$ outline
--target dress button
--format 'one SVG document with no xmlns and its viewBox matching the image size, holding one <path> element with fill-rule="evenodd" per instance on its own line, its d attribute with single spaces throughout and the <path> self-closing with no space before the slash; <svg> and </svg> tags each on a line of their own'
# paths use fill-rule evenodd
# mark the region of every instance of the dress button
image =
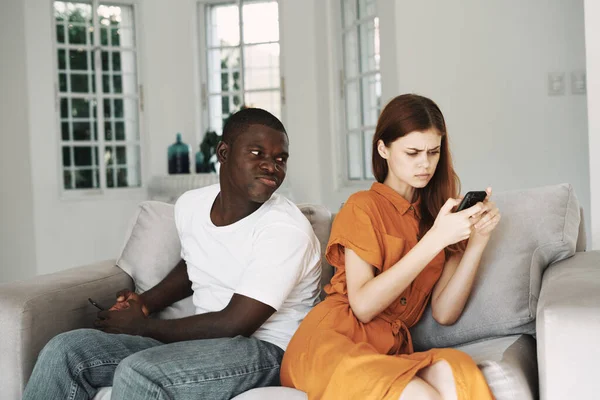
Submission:
<svg viewBox="0 0 600 400">
<path fill-rule="evenodd" d="M 406 305 L 407 303 L 407 299 L 404 297 L 403 296 L 400 300 L 401 305 Z"/>
</svg>

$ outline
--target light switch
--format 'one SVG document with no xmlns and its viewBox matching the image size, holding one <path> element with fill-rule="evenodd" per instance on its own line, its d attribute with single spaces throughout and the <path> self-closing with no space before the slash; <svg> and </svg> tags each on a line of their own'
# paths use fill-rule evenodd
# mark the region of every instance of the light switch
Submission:
<svg viewBox="0 0 600 400">
<path fill-rule="evenodd" d="M 571 94 L 586 94 L 586 71 L 573 71 L 571 74 Z"/>
<path fill-rule="evenodd" d="M 548 95 L 555 96 L 565 95 L 565 72 L 553 72 L 548 74 Z"/>
</svg>

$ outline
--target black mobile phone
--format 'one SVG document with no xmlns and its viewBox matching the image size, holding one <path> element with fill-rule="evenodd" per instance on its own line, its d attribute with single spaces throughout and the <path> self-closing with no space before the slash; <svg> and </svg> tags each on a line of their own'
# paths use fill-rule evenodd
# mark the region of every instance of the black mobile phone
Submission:
<svg viewBox="0 0 600 400">
<path fill-rule="evenodd" d="M 463 210 L 471 207 L 479 202 L 484 201 L 487 195 L 487 191 L 470 191 L 465 194 L 463 199 L 455 212 L 459 212 Z"/>
<path fill-rule="evenodd" d="M 106 309 L 105 308 L 101 306 L 93 300 L 90 298 L 88 298 L 88 301 L 97 308 L 102 311 Z"/>
</svg>

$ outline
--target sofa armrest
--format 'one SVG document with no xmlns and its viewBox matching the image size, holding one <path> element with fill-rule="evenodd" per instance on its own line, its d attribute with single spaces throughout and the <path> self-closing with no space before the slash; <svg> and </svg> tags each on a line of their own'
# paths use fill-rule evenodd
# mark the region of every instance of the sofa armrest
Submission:
<svg viewBox="0 0 600 400">
<path fill-rule="evenodd" d="M 540 400 L 577 399 L 595 398 L 600 392 L 600 382 L 597 365 L 600 355 L 600 250 L 589 252 L 578 252 L 572 257 L 549 267 L 544 274 L 538 307 L 536 324 L 540 393 Z"/>
<path fill-rule="evenodd" d="M 0 339 L 0 386 L 3 398 L 19 399 L 41 349 L 51 338 L 60 333 L 78 328 L 91 327 L 98 310 L 86 300 L 89 296 L 101 304 L 108 305 L 114 303 L 116 291 L 125 288 L 133 288 L 132 278 L 115 265 L 114 259 L 101 262 L 46 275 L 34 277 L 28 280 L 0 285 Z"/>
</svg>

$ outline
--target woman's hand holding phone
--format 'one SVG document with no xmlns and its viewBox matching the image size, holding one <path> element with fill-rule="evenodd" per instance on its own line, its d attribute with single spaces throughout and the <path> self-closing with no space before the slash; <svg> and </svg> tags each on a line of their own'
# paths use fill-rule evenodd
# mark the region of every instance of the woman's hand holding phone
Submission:
<svg viewBox="0 0 600 400">
<path fill-rule="evenodd" d="M 492 193 L 492 188 L 488 187 L 486 190 L 487 195 L 481 204 L 482 204 L 482 208 L 480 212 L 472 217 L 473 231 L 473 236 L 484 238 L 488 238 L 493 230 L 495 229 L 501 219 L 501 215 L 499 210 L 495 203 L 490 200 Z"/>
<path fill-rule="evenodd" d="M 460 204 L 461 199 L 449 198 L 442 207 L 430 231 L 437 236 L 442 243 L 444 247 L 457 243 L 470 237 L 473 223 L 471 217 L 481 212 L 484 204 L 478 203 L 471 207 L 459 212 L 452 212 L 453 208 Z"/>
</svg>

